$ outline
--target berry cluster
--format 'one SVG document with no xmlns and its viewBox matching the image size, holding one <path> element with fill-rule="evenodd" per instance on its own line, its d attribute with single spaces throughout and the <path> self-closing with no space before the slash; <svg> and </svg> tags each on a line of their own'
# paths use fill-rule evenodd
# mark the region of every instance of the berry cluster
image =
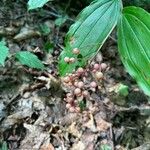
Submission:
<svg viewBox="0 0 150 150">
<path fill-rule="evenodd" d="M 103 74 L 106 69 L 107 69 L 107 65 L 105 63 L 97 64 L 99 63 L 95 63 L 86 68 L 78 68 L 77 71 L 76 71 L 71 74 L 69 74 L 62 79 L 62 83 L 64 87 L 66 87 L 67 94 L 66 94 L 64 99 L 66 102 L 66 108 L 71 112 L 81 112 L 83 109 L 83 104 L 85 109 L 85 105 L 86 101 L 90 99 L 90 94 L 95 91 L 98 90 L 101 84 L 104 79 L 104 75 Z M 78 49 L 74 49 L 74 52 L 78 54 L 79 54 L 79 50 Z M 66 61 L 71 62 L 71 60 L 73 59 L 69 58 L 63 60 Z"/>
</svg>

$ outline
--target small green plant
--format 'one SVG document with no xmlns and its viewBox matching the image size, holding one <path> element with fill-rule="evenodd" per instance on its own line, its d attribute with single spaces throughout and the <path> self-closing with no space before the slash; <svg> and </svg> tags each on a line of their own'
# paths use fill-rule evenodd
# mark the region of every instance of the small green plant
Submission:
<svg viewBox="0 0 150 150">
<path fill-rule="evenodd" d="M 18 52 L 12 55 L 12 57 L 15 57 L 20 63 L 29 67 L 43 70 L 44 69 L 44 65 L 42 63 L 38 58 L 37 56 L 30 52 L 26 51 L 20 51 L 22 52 Z M 4 41 L 0 41 L 0 65 L 4 66 L 5 61 L 6 59 L 9 55 L 9 48 L 6 46 Z"/>
<path fill-rule="evenodd" d="M 8 150 L 7 143 L 4 141 L 5 142 L 1 141 L 0 142 L 0 150 Z"/>
<path fill-rule="evenodd" d="M 43 7 L 47 2 L 52 1 L 50 0 L 29 0 L 28 3 L 28 10 L 33 10 L 34 9 Z"/>
<path fill-rule="evenodd" d="M 132 77 L 136 80 L 138 84 L 143 90 L 146 94 L 150 96 L 150 49 L 149 51 L 150 43 L 150 14 L 143 9 L 139 7 L 131 6 L 123 8 L 122 1 L 120 0 L 95 0 L 81 12 L 77 18 L 77 21 L 70 27 L 69 31 L 66 36 L 65 47 L 60 56 L 59 65 L 59 71 L 62 76 L 66 75 L 66 73 L 70 73 L 75 70 L 79 67 L 85 66 L 89 60 L 93 58 L 106 40 L 114 28 L 117 26 L 118 44 L 119 53 L 122 61 L 126 69 Z M 81 52 L 78 54 L 74 53 L 75 48 Z"/>
<path fill-rule="evenodd" d="M 103 145 L 101 145 L 100 150 L 112 150 L 112 149 L 109 145 L 105 144 Z"/>
</svg>

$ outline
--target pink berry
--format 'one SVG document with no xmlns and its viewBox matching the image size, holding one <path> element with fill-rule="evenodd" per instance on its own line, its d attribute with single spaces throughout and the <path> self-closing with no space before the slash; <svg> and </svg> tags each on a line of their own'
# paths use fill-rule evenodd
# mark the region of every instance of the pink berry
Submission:
<svg viewBox="0 0 150 150">
<path fill-rule="evenodd" d="M 102 63 L 101 65 L 101 69 L 104 70 L 107 68 L 107 64 L 106 63 Z"/>
<path fill-rule="evenodd" d="M 78 88 L 83 88 L 84 87 L 84 83 L 81 81 L 79 82 L 78 83 Z"/>
<path fill-rule="evenodd" d="M 70 64 L 71 63 L 74 63 L 75 61 L 75 57 L 74 59 L 73 57 L 69 59 Z"/>
<path fill-rule="evenodd" d="M 93 72 L 94 73 L 98 70 L 95 69 L 91 71 Z"/>
<path fill-rule="evenodd" d="M 66 94 L 67 99 L 69 97 L 73 97 L 73 94 L 69 93 Z"/>
<path fill-rule="evenodd" d="M 73 98 L 72 97 L 68 97 L 67 99 L 66 97 L 66 101 L 70 103 L 73 102 Z"/>
<path fill-rule="evenodd" d="M 69 57 L 65 57 L 64 60 L 67 64 L 68 63 L 70 62 L 70 58 Z"/>
<path fill-rule="evenodd" d="M 84 73 L 84 69 L 81 67 L 80 66 L 77 70 L 77 72 L 81 74 Z"/>
<path fill-rule="evenodd" d="M 67 83 L 71 80 L 70 79 L 67 75 L 66 78 L 65 76 L 63 80 L 66 84 Z"/>
<path fill-rule="evenodd" d="M 81 51 L 77 48 L 74 48 L 73 51 L 74 54 L 79 54 L 80 52 Z"/>
<path fill-rule="evenodd" d="M 76 87 L 78 87 L 78 82 L 76 80 L 74 83 L 75 88 Z"/>
<path fill-rule="evenodd" d="M 75 112 L 75 108 L 74 107 L 70 107 L 69 110 L 71 113 Z"/>
<path fill-rule="evenodd" d="M 94 69 L 97 70 L 101 67 L 100 66 L 99 64 L 94 64 Z"/>
<path fill-rule="evenodd" d="M 81 94 L 81 89 L 80 88 L 76 88 L 74 91 L 74 94 L 77 96 Z"/>
<path fill-rule="evenodd" d="M 86 97 L 90 94 L 89 93 L 86 89 L 85 92 L 84 90 L 82 94 L 85 98 Z"/>
<path fill-rule="evenodd" d="M 70 109 L 71 108 L 71 104 L 67 103 L 66 106 L 67 109 Z"/>
<path fill-rule="evenodd" d="M 72 82 L 68 82 L 68 86 L 72 86 L 73 85 Z"/>
<path fill-rule="evenodd" d="M 96 72 L 95 76 L 97 80 L 98 78 L 98 80 L 103 78 L 103 73 L 101 72 Z"/>
<path fill-rule="evenodd" d="M 80 112 L 81 108 L 80 110 L 80 107 L 75 107 L 75 111 L 77 112 Z"/>
<path fill-rule="evenodd" d="M 92 88 L 96 88 L 97 87 L 97 83 L 93 81 L 93 82 L 90 83 L 90 85 Z"/>
</svg>

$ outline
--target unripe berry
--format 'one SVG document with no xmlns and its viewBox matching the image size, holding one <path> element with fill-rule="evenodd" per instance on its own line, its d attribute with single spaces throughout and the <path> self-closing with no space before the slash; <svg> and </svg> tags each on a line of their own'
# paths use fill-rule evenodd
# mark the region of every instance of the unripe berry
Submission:
<svg viewBox="0 0 150 150">
<path fill-rule="evenodd" d="M 73 57 L 69 59 L 70 64 L 71 63 L 74 63 L 75 61 L 75 57 L 74 59 Z"/>
<path fill-rule="evenodd" d="M 93 82 L 90 83 L 90 85 L 92 88 L 96 88 L 97 87 L 97 83 L 93 81 Z"/>
<path fill-rule="evenodd" d="M 101 72 L 96 72 L 95 76 L 97 80 L 98 78 L 98 80 L 103 78 L 103 73 Z"/>
<path fill-rule="evenodd" d="M 77 48 L 74 48 L 73 51 L 74 54 L 79 54 L 80 52 L 81 51 Z"/>
<path fill-rule="evenodd" d="M 81 89 L 80 88 L 76 88 L 74 91 L 74 94 L 77 96 L 81 94 Z"/>
<path fill-rule="evenodd" d="M 106 63 L 102 63 L 101 65 L 101 69 L 104 70 L 107 68 L 107 64 Z"/>
<path fill-rule="evenodd" d="M 69 57 L 65 57 L 64 60 L 67 64 L 68 63 L 70 62 L 70 58 Z"/>
<path fill-rule="evenodd" d="M 77 84 L 78 88 L 83 88 L 84 87 L 84 83 L 82 81 L 78 82 L 78 86 Z"/>
<path fill-rule="evenodd" d="M 97 70 L 101 67 L 100 66 L 99 64 L 94 64 L 94 69 Z"/>
</svg>

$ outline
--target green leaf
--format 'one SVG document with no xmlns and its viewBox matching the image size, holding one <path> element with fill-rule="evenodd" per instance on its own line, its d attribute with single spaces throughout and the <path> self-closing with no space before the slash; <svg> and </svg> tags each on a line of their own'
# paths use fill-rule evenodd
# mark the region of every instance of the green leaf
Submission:
<svg viewBox="0 0 150 150">
<path fill-rule="evenodd" d="M 5 42 L 3 41 L 1 41 L 0 44 L 0 64 L 4 66 L 5 59 L 6 59 L 9 53 L 9 51 L 8 47 L 5 46 Z"/>
<path fill-rule="evenodd" d="M 44 36 L 48 35 L 51 31 L 51 30 L 47 24 L 46 23 L 44 24 L 40 24 L 39 28 L 40 26 L 40 31 Z"/>
<path fill-rule="evenodd" d="M 0 141 L 0 150 L 8 150 L 7 144 L 4 140 L 4 142 L 1 143 Z"/>
<path fill-rule="evenodd" d="M 80 66 L 85 66 L 87 63 L 87 61 L 95 56 L 97 52 L 101 47 L 113 29 L 117 23 L 119 16 L 121 8 L 121 1 L 119 0 L 96 0 L 87 7 L 80 13 L 76 22 L 76 23 L 71 26 L 69 31 L 67 34 L 65 44 L 66 42 L 66 46 L 64 50 L 61 54 L 60 56 L 59 67 L 59 71 L 61 75 L 64 75 L 71 72 L 75 69 Z M 64 62 L 64 58 L 67 56 L 68 57 L 72 57 L 76 58 L 76 62 L 72 64 L 68 64 Z M 73 48 L 78 48 L 80 51 L 80 56 L 78 56 L 72 53 Z"/>
<path fill-rule="evenodd" d="M 125 85 L 120 83 L 117 88 L 116 90 L 116 94 L 117 93 L 121 96 L 122 96 L 126 97 L 129 93 L 128 88 L 129 87 Z"/>
<path fill-rule="evenodd" d="M 28 3 L 28 10 L 30 10 L 43 7 L 49 0 L 29 0 Z"/>
<path fill-rule="evenodd" d="M 101 145 L 100 150 L 112 150 L 112 149 L 109 145 L 105 144 L 103 145 Z"/>
<path fill-rule="evenodd" d="M 45 52 L 50 53 L 52 53 L 54 50 L 54 44 L 49 41 L 48 41 L 44 44 L 44 48 Z"/>
<path fill-rule="evenodd" d="M 133 7 L 128 7 L 124 8 L 122 15 L 119 22 L 118 29 L 118 38 L 119 52 L 123 63 L 130 75 L 136 80 L 138 84 L 143 90 L 146 94 L 150 96 L 150 14 L 144 10 L 140 8 L 135 7 L 131 6 Z"/>
<path fill-rule="evenodd" d="M 60 26 L 64 24 L 68 18 L 67 14 L 66 16 L 64 16 L 60 17 L 55 20 L 55 25 Z"/>
<path fill-rule="evenodd" d="M 22 51 L 24 52 L 20 52 L 16 53 L 16 57 L 19 61 L 21 64 L 26 65 L 29 67 L 39 69 L 44 69 L 44 65 L 42 63 L 38 58 L 37 56 L 32 53 L 27 51 Z"/>
</svg>

